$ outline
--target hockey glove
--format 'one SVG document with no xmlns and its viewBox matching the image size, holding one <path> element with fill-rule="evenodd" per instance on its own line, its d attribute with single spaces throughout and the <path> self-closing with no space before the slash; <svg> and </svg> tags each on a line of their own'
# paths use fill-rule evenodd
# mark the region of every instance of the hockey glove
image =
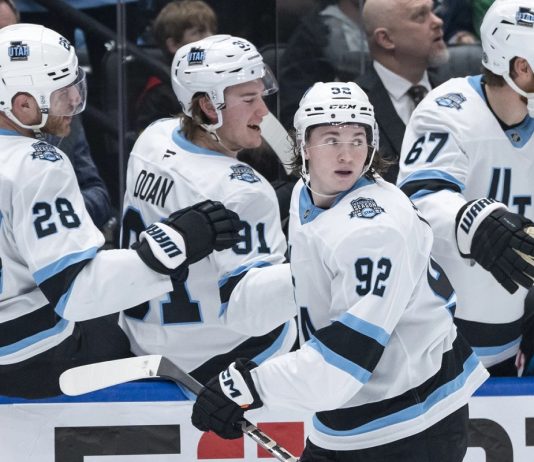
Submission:
<svg viewBox="0 0 534 462">
<path fill-rule="evenodd" d="M 239 232 L 243 225 L 236 213 L 225 208 L 221 203 L 207 200 L 173 213 L 165 220 L 150 225 L 140 236 L 140 240 L 132 246 L 138 253 L 143 262 L 153 270 L 163 274 L 172 275 L 184 269 L 183 264 L 189 265 L 198 261 L 205 257 L 215 250 L 223 250 L 231 247 L 241 240 Z"/>
<path fill-rule="evenodd" d="M 191 419 L 194 426 L 201 431 L 213 431 L 219 436 L 226 439 L 235 439 L 241 437 L 243 433 L 238 423 L 243 419 L 244 411 L 258 408 L 263 406 L 249 371 L 257 366 L 253 361 L 241 358 L 237 360 L 217 376 L 209 380 L 205 387 L 200 392 L 194 405 Z"/>
<path fill-rule="evenodd" d="M 518 289 L 518 285 L 528 288 L 533 285 L 534 271 L 534 223 L 521 215 L 510 212 L 505 205 L 492 199 L 483 198 L 466 203 L 459 211 L 456 217 L 456 236 L 458 248 L 463 257 L 473 259 L 492 274 L 495 278 L 508 292 L 513 293 Z"/>
</svg>

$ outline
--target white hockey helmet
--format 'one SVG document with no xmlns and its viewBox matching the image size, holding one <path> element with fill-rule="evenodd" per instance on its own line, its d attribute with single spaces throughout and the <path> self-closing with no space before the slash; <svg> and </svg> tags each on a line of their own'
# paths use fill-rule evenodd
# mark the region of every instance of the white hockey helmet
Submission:
<svg viewBox="0 0 534 462">
<path fill-rule="evenodd" d="M 495 74 L 502 76 L 505 80 L 517 93 L 528 98 L 528 108 L 530 116 L 534 118 L 534 93 L 528 94 L 519 88 L 511 78 L 509 74 L 510 62 L 514 57 L 520 57 L 526 59 L 534 72 L 534 0 L 496 0 L 487 11 L 482 22 L 480 32 L 483 51 L 482 65 Z"/>
<path fill-rule="evenodd" d="M 294 127 L 296 131 L 297 144 L 299 145 L 302 158 L 302 175 L 306 181 L 309 181 L 309 173 L 306 165 L 304 149 L 306 138 L 307 129 L 314 126 L 328 124 L 337 125 L 351 123 L 367 126 L 372 138 L 367 142 L 372 149 L 367 158 L 362 175 L 369 169 L 379 145 L 379 133 L 374 114 L 374 109 L 370 102 L 366 93 L 354 82 L 318 82 L 311 86 L 303 96 L 294 117 Z"/>
<path fill-rule="evenodd" d="M 16 24 L 0 29 L 0 111 L 21 127 L 37 130 L 45 125 L 48 115 L 71 116 L 80 112 L 85 108 L 86 96 L 86 85 L 84 72 L 79 67 L 74 48 L 69 41 L 54 31 L 43 26 L 34 24 Z M 27 93 L 34 97 L 40 109 L 42 116 L 40 124 L 28 126 L 19 121 L 12 112 L 12 100 L 17 93 Z"/>
<path fill-rule="evenodd" d="M 171 77 L 173 90 L 182 107 L 185 114 L 192 117 L 191 102 L 196 93 L 206 93 L 215 107 L 218 119 L 217 123 L 205 127 L 212 130 L 222 126 L 222 117 L 221 110 L 225 105 L 224 91 L 227 87 L 259 79 L 264 83 L 264 96 L 275 93 L 278 89 L 277 81 L 269 67 L 263 62 L 263 58 L 254 46 L 245 39 L 228 35 L 219 34 L 182 46 L 175 54 L 171 68 Z"/>
</svg>

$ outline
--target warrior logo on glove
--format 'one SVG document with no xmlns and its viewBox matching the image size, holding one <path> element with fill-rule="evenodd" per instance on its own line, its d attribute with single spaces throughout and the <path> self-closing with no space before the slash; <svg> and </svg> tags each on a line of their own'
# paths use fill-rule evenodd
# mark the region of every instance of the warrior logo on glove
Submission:
<svg viewBox="0 0 534 462">
<path fill-rule="evenodd" d="M 534 284 L 534 223 L 521 215 L 510 212 L 505 205 L 492 199 L 483 198 L 466 203 L 459 211 L 456 218 L 456 235 L 458 248 L 463 258 L 471 258 L 492 274 L 495 278 L 508 292 L 513 293 L 518 289 L 519 285 L 528 289 Z"/>
</svg>

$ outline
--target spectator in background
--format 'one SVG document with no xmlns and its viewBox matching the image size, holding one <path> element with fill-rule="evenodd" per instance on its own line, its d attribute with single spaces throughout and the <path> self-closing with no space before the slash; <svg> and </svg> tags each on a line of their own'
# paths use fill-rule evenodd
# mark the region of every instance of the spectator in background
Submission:
<svg viewBox="0 0 534 462">
<path fill-rule="evenodd" d="M 361 20 L 361 0 L 338 0 L 325 6 L 324 2 L 310 14 L 304 17 L 292 35 L 280 60 L 278 72 L 280 83 L 280 120 L 286 128 L 292 127 L 293 117 L 300 99 L 307 89 L 319 81 L 352 80 L 363 71 L 368 48 Z"/>
<path fill-rule="evenodd" d="M 373 62 L 365 74 L 356 81 L 368 95 L 371 102 L 375 108 L 375 115 L 380 130 L 381 156 L 390 161 L 392 166 L 383 175 L 385 180 L 395 183 L 398 172 L 398 161 L 405 129 L 411 114 L 418 103 L 435 84 L 427 69 L 445 63 L 448 59 L 448 51 L 443 38 L 443 21 L 432 12 L 432 0 L 415 2 L 408 0 L 367 0 L 363 9 L 363 18 L 371 55 Z"/>
<path fill-rule="evenodd" d="M 478 39 L 473 26 L 473 0 L 442 0 L 437 2 L 434 12 L 443 20 L 444 38 L 445 42 L 450 45 L 463 45 L 477 43 Z"/>
<path fill-rule="evenodd" d="M 175 0 L 164 6 L 155 19 L 152 28 L 152 33 L 156 43 L 163 53 L 165 62 L 170 65 L 175 53 L 181 46 L 214 34 L 217 30 L 217 18 L 212 8 L 202 0 Z M 137 131 L 141 131 L 152 122 L 161 118 L 177 115 L 181 112 L 181 108 L 169 83 L 163 82 L 157 76 L 149 76 L 144 89 L 137 102 L 135 127 Z"/>
<path fill-rule="evenodd" d="M 493 376 L 516 376 L 515 358 L 521 341 L 525 296 L 533 283 L 534 269 L 534 208 L 533 204 L 534 144 L 534 0 L 496 0 L 485 15 L 481 28 L 484 70 L 482 75 L 451 79 L 433 90 L 414 111 L 407 127 L 401 151 L 399 185 L 421 211 L 435 233 L 433 256 L 445 270 L 457 295 L 455 323 Z"/>
<path fill-rule="evenodd" d="M 14 0 L 0 0 L 0 29 L 6 26 L 18 23 L 20 18 L 19 13 L 13 1 Z"/>
</svg>

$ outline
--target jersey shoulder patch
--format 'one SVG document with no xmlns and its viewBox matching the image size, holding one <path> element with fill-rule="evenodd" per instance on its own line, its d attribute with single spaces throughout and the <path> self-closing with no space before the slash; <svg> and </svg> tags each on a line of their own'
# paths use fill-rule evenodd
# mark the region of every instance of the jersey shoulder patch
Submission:
<svg viewBox="0 0 534 462">
<path fill-rule="evenodd" d="M 378 205 L 376 201 L 372 198 L 359 197 L 350 201 L 350 206 L 353 208 L 349 215 L 351 219 L 352 218 L 356 217 L 358 218 L 371 219 L 380 214 L 385 212 L 384 208 Z"/>
<path fill-rule="evenodd" d="M 444 95 L 435 98 L 435 102 L 436 102 L 438 106 L 460 110 L 462 109 L 462 104 L 466 101 L 466 97 L 461 93 L 457 93 L 451 92 Z"/>
<path fill-rule="evenodd" d="M 36 142 L 31 145 L 31 149 L 33 150 L 30 154 L 33 160 L 42 160 L 52 162 L 63 160 L 63 156 L 58 152 L 54 146 L 46 142 L 41 140 Z"/>
<path fill-rule="evenodd" d="M 253 183 L 260 182 L 261 178 L 257 175 L 253 168 L 247 165 L 243 164 L 238 164 L 234 165 L 231 165 L 230 168 L 232 172 L 229 176 L 230 180 L 238 180 L 243 181 L 249 183 Z"/>
</svg>

